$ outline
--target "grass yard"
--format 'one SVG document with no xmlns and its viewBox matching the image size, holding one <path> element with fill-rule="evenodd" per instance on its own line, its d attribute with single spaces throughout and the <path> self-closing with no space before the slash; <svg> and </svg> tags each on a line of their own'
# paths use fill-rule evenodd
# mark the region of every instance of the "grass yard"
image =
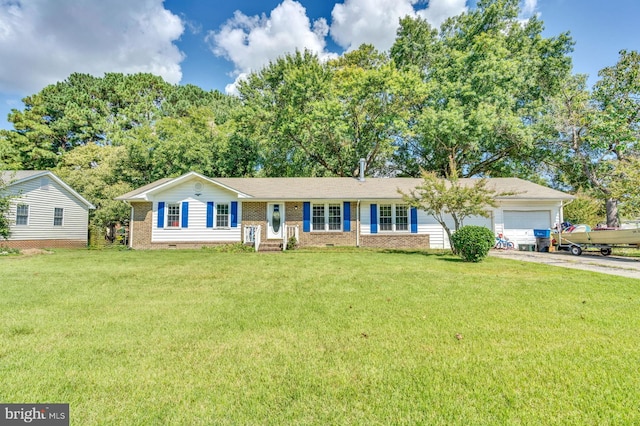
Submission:
<svg viewBox="0 0 640 426">
<path fill-rule="evenodd" d="M 0 257 L 0 402 L 70 403 L 71 424 L 169 425 L 252 424 L 441 424 L 451 425 L 532 424 L 639 424 L 640 414 L 640 281 L 495 258 L 469 265 L 449 255 L 355 251 L 297 251 L 278 254 L 216 253 L 209 251 L 58 251 L 49 255 Z"/>
</svg>

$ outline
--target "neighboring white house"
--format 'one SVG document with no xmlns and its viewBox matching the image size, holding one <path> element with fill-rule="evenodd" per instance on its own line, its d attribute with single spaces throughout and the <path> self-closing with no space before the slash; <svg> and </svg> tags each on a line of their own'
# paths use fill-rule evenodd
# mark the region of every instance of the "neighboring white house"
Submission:
<svg viewBox="0 0 640 426">
<path fill-rule="evenodd" d="M 95 207 L 50 171 L 2 171 L 0 177 L 6 186 L 6 192 L 13 196 L 9 212 L 10 228 L 10 235 L 7 241 L 0 240 L 0 244 L 14 248 L 45 248 L 68 247 L 86 247 L 88 240 L 88 211 Z"/>
<path fill-rule="evenodd" d="M 423 182 L 419 178 L 211 178 L 191 172 L 177 178 L 160 180 L 116 198 L 127 202 L 131 207 L 130 234 L 129 243 L 132 248 L 192 248 L 234 242 L 257 242 L 262 247 L 286 248 L 286 242 L 294 235 L 300 246 L 343 246 L 405 248 L 449 248 L 445 230 L 429 215 L 405 204 L 399 191 L 407 193 Z M 517 244 L 535 244 L 533 229 L 547 229 L 562 221 L 562 207 L 574 196 L 517 178 L 495 178 L 489 180 L 488 187 L 499 193 L 514 194 L 495 198 L 499 206 L 490 209 L 490 218 L 476 217 L 468 218 L 465 223 L 485 226 L 497 234 L 501 233 Z M 462 184 L 472 184 L 474 179 L 461 179 Z"/>
</svg>

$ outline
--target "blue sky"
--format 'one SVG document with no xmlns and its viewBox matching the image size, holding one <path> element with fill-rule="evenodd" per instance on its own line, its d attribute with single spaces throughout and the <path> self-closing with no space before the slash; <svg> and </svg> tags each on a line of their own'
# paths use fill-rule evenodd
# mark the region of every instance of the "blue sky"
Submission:
<svg viewBox="0 0 640 426">
<path fill-rule="evenodd" d="M 333 57 L 364 42 L 374 44 L 379 50 L 387 50 L 393 41 L 399 17 L 409 14 L 424 17 L 434 25 L 475 5 L 475 1 L 455 0 L 260 0 L 211 1 L 205 0 L 84 0 L 1 0 L 0 5 L 0 128 L 11 128 L 5 117 L 12 108 L 22 108 L 21 98 L 37 92 L 47 85 L 63 80 L 74 71 L 100 76 L 107 72 L 151 72 L 162 76 L 171 83 L 194 84 L 207 90 L 215 89 L 232 93 L 236 79 L 246 73 L 258 69 L 276 57 L 296 49 L 310 49 L 322 57 Z M 640 50 L 640 0 L 522 0 L 523 18 L 536 14 L 545 22 L 545 35 L 550 36 L 569 30 L 575 42 L 574 72 L 589 74 L 591 85 L 597 80 L 597 71 L 616 63 L 620 49 Z"/>
</svg>

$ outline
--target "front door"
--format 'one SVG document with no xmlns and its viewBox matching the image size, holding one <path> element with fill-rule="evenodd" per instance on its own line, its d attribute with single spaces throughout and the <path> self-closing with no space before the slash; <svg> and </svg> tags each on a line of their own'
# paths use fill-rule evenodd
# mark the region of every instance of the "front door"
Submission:
<svg viewBox="0 0 640 426">
<path fill-rule="evenodd" d="M 284 204 L 280 203 L 269 203 L 267 207 L 267 239 L 281 239 L 283 235 L 284 219 Z"/>
</svg>

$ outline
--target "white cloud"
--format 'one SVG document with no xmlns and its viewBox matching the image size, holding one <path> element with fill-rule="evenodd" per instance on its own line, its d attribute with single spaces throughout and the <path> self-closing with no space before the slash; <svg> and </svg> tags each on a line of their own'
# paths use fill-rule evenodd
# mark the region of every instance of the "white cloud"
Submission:
<svg viewBox="0 0 640 426">
<path fill-rule="evenodd" d="M 330 31 L 332 38 L 341 46 L 347 50 L 355 49 L 364 43 L 372 44 L 379 50 L 387 50 L 393 45 L 399 25 L 400 19 L 406 16 L 416 17 L 420 16 L 437 28 L 446 18 L 460 14 L 466 10 L 466 0 L 429 0 L 427 8 L 416 10 L 416 6 L 425 2 L 417 0 L 345 0 L 344 3 L 336 4 L 332 12 L 332 23 Z"/>
<path fill-rule="evenodd" d="M 373 44 L 378 50 L 386 50 L 390 48 L 395 40 L 400 18 L 415 15 L 413 4 L 417 0 L 346 0 L 342 3 L 335 5 L 332 12 L 332 23 L 330 31 L 332 37 L 335 42 L 347 50 L 355 49 L 364 43 Z"/>
<path fill-rule="evenodd" d="M 435 27 L 439 27 L 447 18 L 461 14 L 467 10 L 466 4 L 466 0 L 430 0 L 428 8 L 419 11 L 418 14 Z"/>
<path fill-rule="evenodd" d="M 33 93 L 52 83 L 63 80 L 73 72 L 101 75 L 106 72 L 121 72 L 126 73 L 147 72 L 159 75 L 171 83 L 178 83 L 182 76 L 180 64 L 184 56 L 173 43 L 185 30 L 179 17 L 164 9 L 162 0 L 87 0 L 80 2 L 73 0 L 14 0 L 0 2 L 0 91 Z"/>
<path fill-rule="evenodd" d="M 328 31 L 328 26 L 325 19 L 319 19 L 312 24 L 306 14 L 306 10 L 299 2 L 292 0 L 285 0 L 268 15 L 264 14 L 260 16 L 248 16 L 239 11 L 235 12 L 233 17 L 220 27 L 220 31 L 210 31 L 206 37 L 211 49 L 215 55 L 223 57 L 231 61 L 234 65 L 234 76 L 241 76 L 261 68 L 278 57 L 296 50 L 302 51 L 306 49 L 317 54 L 322 58 L 336 56 L 326 51 L 326 38 Z M 238 79 L 234 84 L 227 86 L 227 93 L 234 93 Z"/>
<path fill-rule="evenodd" d="M 535 11 L 537 6 L 537 0 L 523 0 L 522 3 L 521 7 L 521 11 L 522 15 L 528 16 L 532 15 Z"/>
</svg>

